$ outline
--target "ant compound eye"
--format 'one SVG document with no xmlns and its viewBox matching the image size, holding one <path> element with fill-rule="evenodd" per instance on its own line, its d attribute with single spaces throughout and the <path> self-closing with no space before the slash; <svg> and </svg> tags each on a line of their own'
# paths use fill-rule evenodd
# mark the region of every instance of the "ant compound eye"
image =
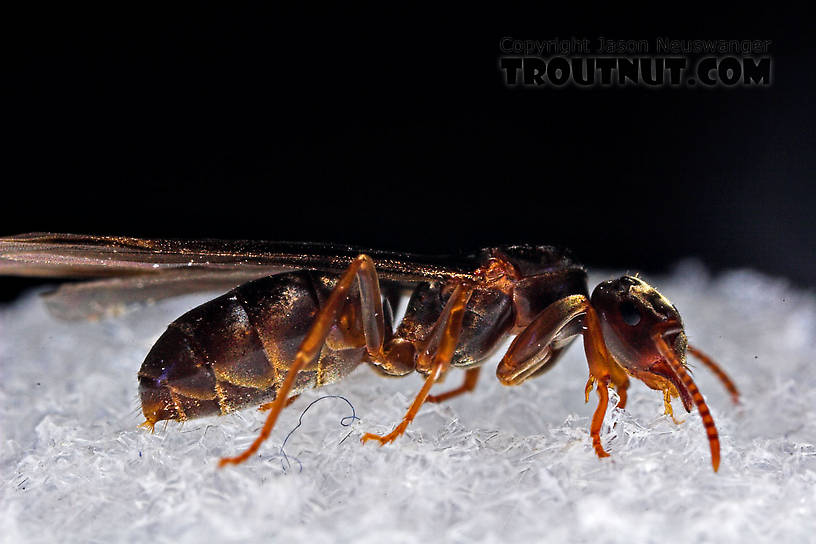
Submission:
<svg viewBox="0 0 816 544">
<path fill-rule="evenodd" d="M 639 324 L 641 320 L 641 314 L 633 303 L 629 301 L 623 301 L 619 307 L 619 311 L 624 322 L 630 326 L 635 326 Z"/>
</svg>

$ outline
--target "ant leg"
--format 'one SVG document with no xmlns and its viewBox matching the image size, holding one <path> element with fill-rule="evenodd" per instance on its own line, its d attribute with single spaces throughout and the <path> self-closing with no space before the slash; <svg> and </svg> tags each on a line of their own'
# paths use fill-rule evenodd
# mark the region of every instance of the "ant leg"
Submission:
<svg viewBox="0 0 816 544">
<path fill-rule="evenodd" d="M 477 384 L 481 368 L 480 367 L 466 369 L 463 384 L 457 388 L 438 395 L 429 395 L 426 400 L 426 402 L 433 403 L 440 403 L 463 394 L 474 390 Z"/>
<path fill-rule="evenodd" d="M 439 363 L 434 366 L 428 375 L 424 384 L 414 401 L 400 423 L 395 428 L 392 432 L 386 435 L 377 435 L 373 433 L 367 433 L 361 438 L 361 442 L 365 443 L 369 440 L 378 440 L 381 446 L 391 442 L 403 434 L 412 420 L 414 419 L 420 408 L 426 399 L 433 384 L 442 374 L 443 364 Z"/>
<path fill-rule="evenodd" d="M 267 403 L 263 404 L 257 409 L 261 412 L 271 410 L 274 404 L 274 401 Z M 284 406 L 287 407 L 293 403 L 299 398 L 300 394 L 293 396 L 288 398 Z"/>
<path fill-rule="evenodd" d="M 739 400 L 740 394 L 736 386 L 726 373 L 707 355 L 695 347 L 690 345 L 687 346 L 687 351 L 697 358 L 717 376 L 730 394 L 734 403 L 739 405 Z"/>
<path fill-rule="evenodd" d="M 672 400 L 670 391 L 667 388 L 664 392 L 664 414 L 670 416 L 674 423 L 678 425 L 682 424 L 685 420 L 679 420 L 675 417 L 672 406 L 671 402 Z"/>
<path fill-rule="evenodd" d="M 554 363 L 568 341 L 582 332 L 583 317 L 590 305 L 587 297 L 580 295 L 571 295 L 553 303 L 542 311 L 514 340 L 499 364 L 496 371 L 497 378 L 503 385 L 519 385 L 533 375 L 546 369 Z"/>
<path fill-rule="evenodd" d="M 598 379 L 598 384 L 596 388 L 599 398 L 599 402 L 594 413 L 592 418 L 590 431 L 593 447 L 596 453 L 599 458 L 608 457 L 610 456 L 603 448 L 601 444 L 600 432 L 608 405 L 608 393 L 609 377 Z"/>
<path fill-rule="evenodd" d="M 607 457 L 608 453 L 601 447 L 600 432 L 608 403 L 608 388 L 611 384 L 618 392 L 620 399 L 617 407 L 623 408 L 626 404 L 629 381 L 628 376 L 625 371 L 610 355 L 604 341 L 599 318 L 594 308 L 588 305 L 586 310 L 583 334 L 586 357 L 589 365 L 590 376 L 596 380 L 597 384 L 596 390 L 599 397 L 599 403 L 593 415 L 590 432 L 594 449 L 598 457 Z"/>
<path fill-rule="evenodd" d="M 585 351 L 589 367 L 589 378 L 584 390 L 587 401 L 592 388 L 597 385 L 599 404 L 593 416 L 590 430 L 594 448 L 600 458 L 608 455 L 601 446 L 600 431 L 608 403 L 608 385 L 613 385 L 619 393 L 618 407 L 623 408 L 627 399 L 628 377 L 624 369 L 613 360 L 605 346 L 598 316 L 584 295 L 571 295 L 553 303 L 542 311 L 513 342 L 497 368 L 497 376 L 504 385 L 518 385 L 532 375 L 545 369 L 552 364 L 565 343 L 578 334 L 583 334 Z"/>
<path fill-rule="evenodd" d="M 447 371 L 461 332 L 465 306 L 472 292 L 472 288 L 459 284 L 450 297 L 431 334 L 431 338 L 425 350 L 419 356 L 417 368 L 430 367 L 426 380 L 409 409 L 401 421 L 391 433 L 383 436 L 370 433 L 365 434 L 360 440 L 364 443 L 369 440 L 378 440 L 381 446 L 391 442 L 404 433 L 406 429 L 428 397 L 432 385 Z"/>
<path fill-rule="evenodd" d="M 319 355 L 333 325 L 338 321 L 346 304 L 350 290 L 356 285 L 360 288 L 360 302 L 361 318 L 368 352 L 372 359 L 386 359 L 383 350 L 385 328 L 379 283 L 373 261 L 367 255 L 361 255 L 355 258 L 337 282 L 326 303 L 317 314 L 300 346 L 283 382 L 278 389 L 276 398 L 268 407 L 269 413 L 260 434 L 244 452 L 235 457 L 223 458 L 219 461 L 219 468 L 229 464 L 240 464 L 251 456 L 269 436 L 280 413 L 286 404 L 298 373 L 314 361 Z"/>
<path fill-rule="evenodd" d="M 585 403 L 589 403 L 589 397 L 591 393 L 594 388 L 596 382 L 595 378 L 590 375 L 585 386 Z"/>
</svg>

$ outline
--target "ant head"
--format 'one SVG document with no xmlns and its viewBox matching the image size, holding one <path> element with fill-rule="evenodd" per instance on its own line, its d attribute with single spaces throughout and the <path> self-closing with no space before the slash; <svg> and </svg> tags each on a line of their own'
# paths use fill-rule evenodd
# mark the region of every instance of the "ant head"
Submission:
<svg viewBox="0 0 816 544">
<path fill-rule="evenodd" d="M 651 388 L 670 392 L 674 396 L 680 396 L 687 411 L 692 408 L 692 398 L 676 372 L 671 369 L 685 364 L 687 341 L 681 317 L 673 304 L 656 290 L 638 277 L 625 275 L 618 279 L 606 281 L 597 286 L 591 295 L 591 304 L 599 315 L 605 344 L 611 355 L 629 374 L 643 381 Z"/>
</svg>

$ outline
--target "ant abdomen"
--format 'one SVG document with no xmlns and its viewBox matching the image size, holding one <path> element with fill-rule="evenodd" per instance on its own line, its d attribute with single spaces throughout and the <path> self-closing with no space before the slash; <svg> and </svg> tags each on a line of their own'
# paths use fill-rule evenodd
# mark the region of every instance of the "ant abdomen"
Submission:
<svg viewBox="0 0 816 544">
<path fill-rule="evenodd" d="M 329 280 L 313 273 L 301 271 L 267 277 L 244 284 L 186 313 L 170 324 L 148 354 L 139 372 L 140 393 L 144 414 L 149 424 L 168 419 L 181 421 L 216 414 L 225 414 L 250 405 L 256 405 L 274 400 L 276 392 L 308 329 L 308 325 L 319 310 Z M 338 380 L 361 359 L 364 349 L 353 358 L 347 349 L 342 349 L 342 357 L 335 357 L 331 346 L 328 342 L 317 362 L 299 374 L 292 396 L 304 389 Z"/>
</svg>

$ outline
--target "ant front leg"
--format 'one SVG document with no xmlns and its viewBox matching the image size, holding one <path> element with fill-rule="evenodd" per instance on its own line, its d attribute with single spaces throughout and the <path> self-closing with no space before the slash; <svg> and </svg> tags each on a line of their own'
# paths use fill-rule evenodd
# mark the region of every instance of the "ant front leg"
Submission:
<svg viewBox="0 0 816 544">
<path fill-rule="evenodd" d="M 672 406 L 672 402 L 671 391 L 667 389 L 668 390 L 664 390 L 664 414 L 670 417 L 674 423 L 678 425 L 682 424 L 685 420 L 679 420 L 675 417 L 674 412 Z"/>
<path fill-rule="evenodd" d="M 600 432 L 608 403 L 608 385 L 613 385 L 619 393 L 619 408 L 624 408 L 627 400 L 627 392 L 629 380 L 625 370 L 612 358 L 605 344 L 598 315 L 594 308 L 587 304 L 583 330 L 585 351 L 591 377 L 597 381 L 596 391 L 599 397 L 599 403 L 593 416 L 590 432 L 596 454 L 600 457 L 605 457 L 609 454 L 603 449 L 600 439 Z"/>
<path fill-rule="evenodd" d="M 542 311 L 514 340 L 498 366 L 496 372 L 497 377 L 503 385 L 519 385 L 535 374 L 540 373 L 552 367 L 568 343 L 582 332 L 583 318 L 590 304 L 584 295 L 572 295 L 556 301 Z"/>
<path fill-rule="evenodd" d="M 591 435 L 594 449 L 599 457 L 609 456 L 600 443 L 600 431 L 608 404 L 608 386 L 613 384 L 620 396 L 619 407 L 624 408 L 626 401 L 626 393 L 629 381 L 626 373 L 612 358 L 605 345 L 598 316 L 585 295 L 571 295 L 553 303 L 542 311 L 515 339 L 497 368 L 497 377 L 504 385 L 518 385 L 530 377 L 551 367 L 571 339 L 579 334 L 583 335 L 590 376 L 585 389 L 587 397 L 595 385 L 599 398 L 599 403 L 593 415 L 591 426 Z"/>
</svg>

